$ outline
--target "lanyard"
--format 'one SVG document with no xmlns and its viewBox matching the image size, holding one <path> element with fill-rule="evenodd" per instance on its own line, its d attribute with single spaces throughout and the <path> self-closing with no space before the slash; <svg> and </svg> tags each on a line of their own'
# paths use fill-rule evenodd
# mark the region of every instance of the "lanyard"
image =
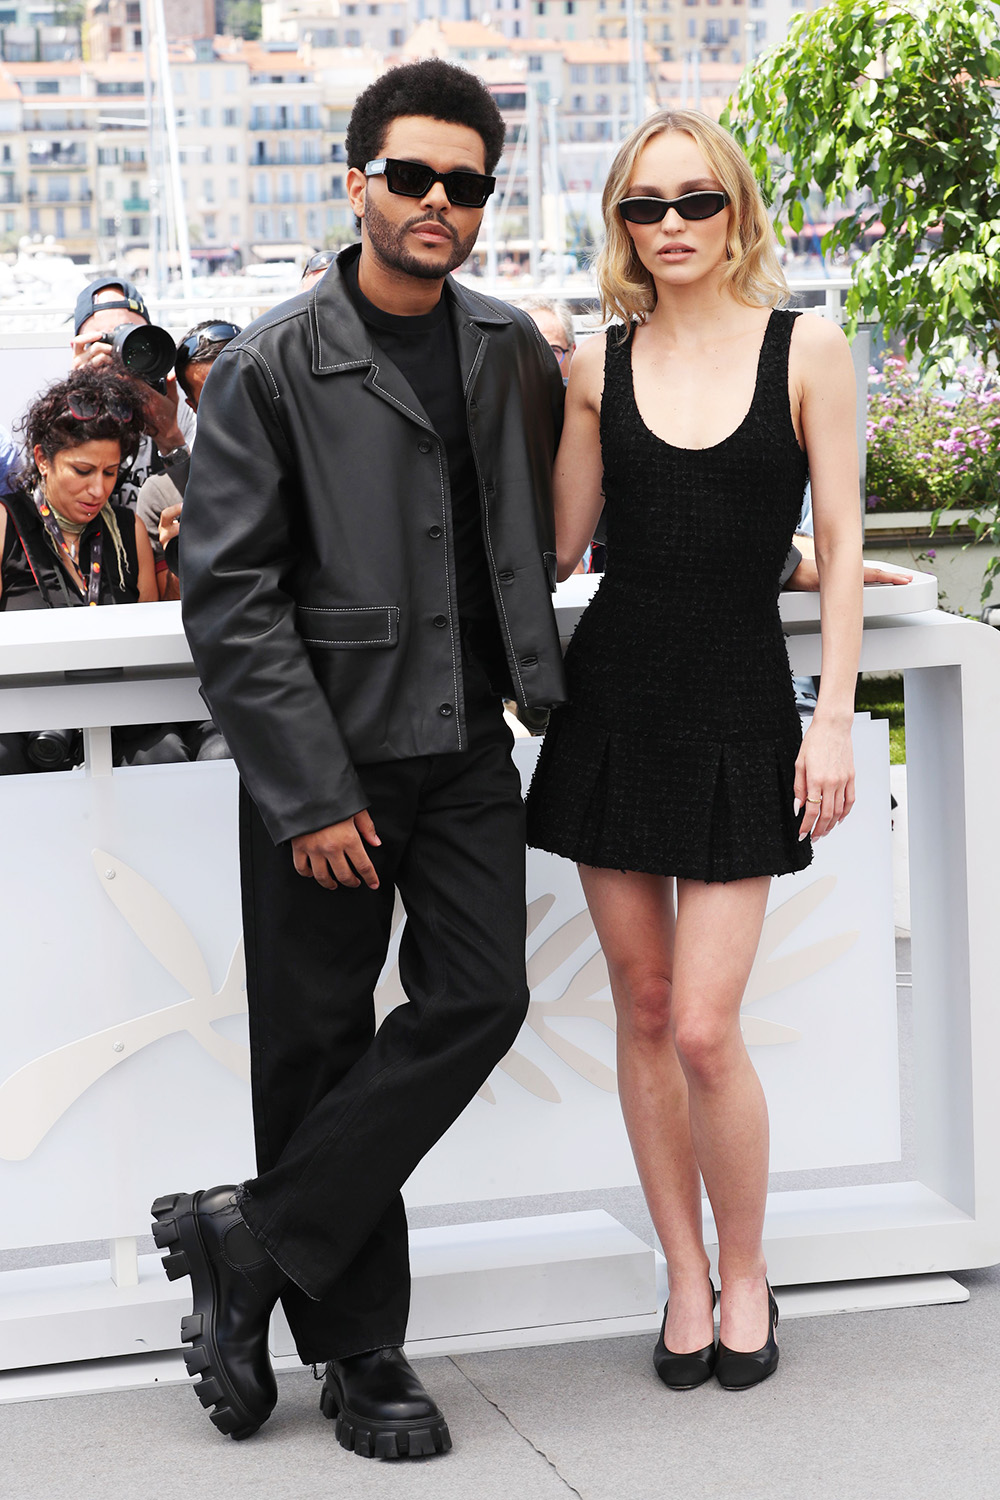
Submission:
<svg viewBox="0 0 1000 1500">
<path fill-rule="evenodd" d="M 55 547 L 59 558 L 63 563 L 72 581 L 89 606 L 96 606 L 99 601 L 100 582 L 103 545 L 103 527 L 99 528 L 93 536 L 90 552 L 90 568 L 89 577 L 86 581 L 71 554 L 62 532 L 55 519 L 48 504 L 44 499 L 36 498 L 36 506 L 47 532 Z"/>
</svg>

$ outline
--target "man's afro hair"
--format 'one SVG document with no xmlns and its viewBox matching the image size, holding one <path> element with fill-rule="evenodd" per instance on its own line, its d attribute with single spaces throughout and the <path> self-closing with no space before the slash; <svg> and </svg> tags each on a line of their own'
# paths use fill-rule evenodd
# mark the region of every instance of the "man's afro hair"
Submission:
<svg viewBox="0 0 1000 1500">
<path fill-rule="evenodd" d="M 480 79 L 464 69 L 438 59 L 430 59 L 392 68 L 384 73 L 358 96 L 349 121 L 346 137 L 347 166 L 362 170 L 368 161 L 380 157 L 388 129 L 394 119 L 405 116 L 423 116 L 472 128 L 480 134 L 485 145 L 485 173 L 492 175 L 503 149 L 505 134 L 505 124 L 493 97 Z"/>
</svg>

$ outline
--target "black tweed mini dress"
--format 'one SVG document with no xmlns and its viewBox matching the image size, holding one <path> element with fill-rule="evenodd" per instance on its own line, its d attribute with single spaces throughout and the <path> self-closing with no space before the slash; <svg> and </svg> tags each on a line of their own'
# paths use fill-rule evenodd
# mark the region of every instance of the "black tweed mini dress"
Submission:
<svg viewBox="0 0 1000 1500">
<path fill-rule="evenodd" d="M 812 861 L 811 841 L 798 839 L 800 816 L 794 813 L 794 766 L 802 734 L 778 609 L 779 578 L 801 511 L 808 461 L 795 436 L 788 395 L 789 346 L 796 313 L 774 310 L 765 329 L 751 409 L 732 435 L 708 449 L 680 449 L 654 436 L 638 413 L 632 380 L 632 340 L 620 341 L 621 328 L 608 329 L 600 423 L 608 536 L 608 572 L 581 620 L 566 655 L 570 702 L 552 713 L 527 801 L 528 843 L 587 865 L 716 882 L 799 871 Z"/>
</svg>

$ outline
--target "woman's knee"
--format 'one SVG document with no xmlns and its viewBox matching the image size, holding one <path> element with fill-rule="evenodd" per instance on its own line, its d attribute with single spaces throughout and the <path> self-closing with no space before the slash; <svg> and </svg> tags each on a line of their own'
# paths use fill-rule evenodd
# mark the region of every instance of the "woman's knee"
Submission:
<svg viewBox="0 0 1000 1500">
<path fill-rule="evenodd" d="M 735 1025 L 728 1018 L 684 1008 L 677 1013 L 673 1020 L 674 1043 L 682 1068 L 689 1079 L 710 1084 L 723 1078 L 728 1071 L 734 1054 L 734 1046 L 740 1045 L 738 1019 Z"/>
<path fill-rule="evenodd" d="M 626 974 L 617 978 L 613 985 L 619 1024 L 640 1040 L 657 1041 L 669 1034 L 671 1019 L 671 1006 L 672 988 L 670 979 L 662 974 L 645 972 L 641 974 Z"/>
</svg>

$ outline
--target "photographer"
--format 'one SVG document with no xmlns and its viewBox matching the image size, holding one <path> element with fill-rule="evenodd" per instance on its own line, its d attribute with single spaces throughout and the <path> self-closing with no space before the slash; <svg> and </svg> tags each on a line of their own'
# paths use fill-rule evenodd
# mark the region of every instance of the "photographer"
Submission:
<svg viewBox="0 0 1000 1500">
<path fill-rule="evenodd" d="M 51 386 L 33 401 L 23 421 L 26 463 L 13 492 L 0 499 L 0 610 L 7 611 L 152 602 L 157 598 L 153 557 L 147 533 L 132 511 L 111 501 L 122 461 L 133 455 L 148 432 L 147 390 L 120 370 L 89 364 Z M 0 774 L 68 769 L 82 757 L 77 731 L 0 734 Z M 153 764 L 190 758 L 175 725 L 144 725 L 116 727 L 112 734 L 115 764 Z"/>
<path fill-rule="evenodd" d="M 151 386 L 145 387 L 144 401 L 148 435 L 143 437 L 130 471 L 120 482 L 118 496 L 120 503 L 134 509 L 140 487 L 151 473 L 165 472 L 187 461 L 196 426 L 193 411 L 185 404 L 179 404 L 177 381 L 173 374 L 167 374 L 163 392 Z M 74 317 L 75 336 L 71 341 L 73 356 L 72 368 L 122 366 L 106 338 L 124 324 L 152 327 L 146 306 L 133 283 L 114 278 L 103 278 L 92 283 L 81 292 L 77 300 Z"/>
<path fill-rule="evenodd" d="M 179 586 L 178 543 L 179 517 L 189 470 L 189 455 L 184 455 L 163 473 L 150 475 L 143 484 L 137 500 L 136 513 L 146 526 L 156 562 L 158 591 L 160 599 L 176 599 L 180 597 Z M 184 394 L 187 408 L 196 414 L 203 385 L 216 358 L 241 330 L 232 323 L 211 319 L 198 324 L 183 337 L 177 347 L 175 366 L 176 380 Z"/>
</svg>

